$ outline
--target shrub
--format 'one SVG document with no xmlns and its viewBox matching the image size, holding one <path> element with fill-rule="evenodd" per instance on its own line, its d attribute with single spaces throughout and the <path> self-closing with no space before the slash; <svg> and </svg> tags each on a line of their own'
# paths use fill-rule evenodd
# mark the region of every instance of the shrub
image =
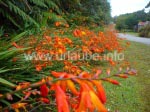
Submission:
<svg viewBox="0 0 150 112">
<path fill-rule="evenodd" d="M 150 38 L 150 25 L 148 25 L 144 27 L 139 30 L 139 36 L 144 37 Z"/>
</svg>

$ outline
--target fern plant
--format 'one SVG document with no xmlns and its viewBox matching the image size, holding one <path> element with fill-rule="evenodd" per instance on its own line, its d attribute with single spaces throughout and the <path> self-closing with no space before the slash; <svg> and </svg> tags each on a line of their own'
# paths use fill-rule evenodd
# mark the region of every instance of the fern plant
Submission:
<svg viewBox="0 0 150 112">
<path fill-rule="evenodd" d="M 9 22 L 15 26 L 20 29 L 23 29 L 27 27 L 25 26 L 32 26 L 33 28 L 33 24 L 36 27 L 40 27 L 40 22 L 41 24 L 44 18 L 45 20 L 45 12 L 49 12 L 50 9 L 53 10 L 53 14 L 51 14 L 56 16 L 55 17 L 57 20 L 57 16 L 56 15 L 59 14 L 59 15 L 61 14 L 61 10 L 59 10 L 59 8 L 55 3 L 54 1 L 50 0 L 21 0 L 23 1 L 17 0 L 0 0 L 0 13 L 3 17 L 7 19 L 6 22 Z M 2 19 L 1 20 L 2 22 Z"/>
<path fill-rule="evenodd" d="M 0 27 L 0 37 L 4 34 L 4 30 L 3 27 L 4 26 Z"/>
</svg>

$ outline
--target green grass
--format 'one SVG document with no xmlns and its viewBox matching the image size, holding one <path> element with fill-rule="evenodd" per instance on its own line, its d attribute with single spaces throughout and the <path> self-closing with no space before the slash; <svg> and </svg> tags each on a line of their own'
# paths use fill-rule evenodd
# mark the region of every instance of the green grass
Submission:
<svg viewBox="0 0 150 112">
<path fill-rule="evenodd" d="M 110 112 L 114 112 L 117 110 L 120 112 L 150 112 L 150 107 L 149 109 L 150 103 L 150 90 L 149 92 L 150 84 L 150 77 L 149 79 L 150 71 L 150 46 L 134 42 L 131 42 L 131 46 L 124 52 L 125 54 L 125 58 L 130 61 L 132 65 L 130 65 L 138 70 L 138 75 L 132 77 L 132 76 L 127 79 L 119 79 L 122 85 L 120 86 L 115 86 L 111 85 L 108 83 L 104 83 L 105 89 L 106 87 L 107 99 L 108 99 L 106 107 L 110 109 Z"/>
<path fill-rule="evenodd" d="M 127 34 L 135 36 L 139 36 L 140 35 L 136 32 L 125 32 L 125 34 Z"/>
</svg>

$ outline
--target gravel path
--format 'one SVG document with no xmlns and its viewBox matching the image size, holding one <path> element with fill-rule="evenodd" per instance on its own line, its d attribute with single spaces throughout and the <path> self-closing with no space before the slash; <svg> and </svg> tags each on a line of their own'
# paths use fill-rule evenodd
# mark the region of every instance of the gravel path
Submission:
<svg viewBox="0 0 150 112">
<path fill-rule="evenodd" d="M 121 38 L 126 38 L 128 40 L 142 43 L 149 45 L 150 45 L 150 38 L 142 38 L 144 37 L 140 38 L 142 37 L 137 37 L 132 35 L 120 33 L 118 33 L 118 37 Z"/>
</svg>

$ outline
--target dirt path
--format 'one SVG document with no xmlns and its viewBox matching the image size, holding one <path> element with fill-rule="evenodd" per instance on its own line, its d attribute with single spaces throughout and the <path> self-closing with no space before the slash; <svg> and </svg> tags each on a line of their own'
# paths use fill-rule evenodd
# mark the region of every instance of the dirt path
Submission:
<svg viewBox="0 0 150 112">
<path fill-rule="evenodd" d="M 121 38 L 126 38 L 128 40 L 142 43 L 149 45 L 150 45 L 150 38 L 137 37 L 132 35 L 120 33 L 118 33 L 118 36 Z"/>
</svg>

